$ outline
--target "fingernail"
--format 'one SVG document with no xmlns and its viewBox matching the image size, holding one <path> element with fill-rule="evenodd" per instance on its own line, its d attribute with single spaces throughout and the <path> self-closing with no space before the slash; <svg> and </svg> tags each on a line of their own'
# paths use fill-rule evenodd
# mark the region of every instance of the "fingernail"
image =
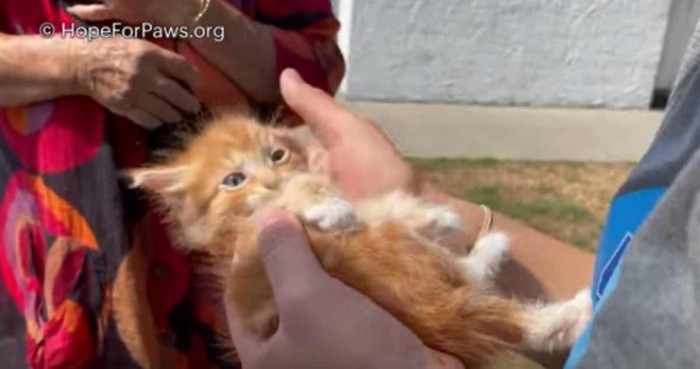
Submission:
<svg viewBox="0 0 700 369">
<path fill-rule="evenodd" d="M 298 87 L 303 81 L 303 80 L 297 71 L 290 68 L 286 68 L 281 75 L 280 86 L 283 94 L 287 99 L 291 97 L 295 94 Z"/>
<path fill-rule="evenodd" d="M 288 68 L 283 71 L 284 76 L 286 74 L 286 78 L 290 78 L 293 82 L 300 83 L 298 82 L 303 82 L 303 80 L 299 73 L 294 69 L 292 68 Z"/>
</svg>

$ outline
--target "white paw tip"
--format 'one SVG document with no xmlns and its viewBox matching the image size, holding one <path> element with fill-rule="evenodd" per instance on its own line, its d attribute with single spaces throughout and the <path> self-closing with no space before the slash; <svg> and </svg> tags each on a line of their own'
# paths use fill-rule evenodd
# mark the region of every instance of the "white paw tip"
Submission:
<svg viewBox="0 0 700 369">
<path fill-rule="evenodd" d="M 303 217 L 306 222 L 314 224 L 322 230 L 327 231 L 342 229 L 352 226 L 355 222 L 355 217 L 352 205 L 348 202 L 339 198 L 330 198 L 317 205 L 311 207 L 304 213 Z"/>
<path fill-rule="evenodd" d="M 573 336 L 572 343 L 576 340 L 585 329 L 591 317 L 593 312 L 593 308 L 590 290 L 586 289 L 578 293 L 574 298 L 571 303 L 578 313 L 579 318 L 573 330 Z"/>
<path fill-rule="evenodd" d="M 575 297 L 572 300 L 572 304 L 578 308 L 582 310 L 586 311 L 590 310 L 592 306 L 591 293 L 589 289 L 585 289 L 577 293 Z"/>
<path fill-rule="evenodd" d="M 508 255 L 510 251 L 510 240 L 508 236 L 504 233 L 500 232 L 492 232 L 494 233 L 489 233 L 484 236 L 476 241 L 475 248 L 478 252 L 486 251 L 494 254 L 498 254 L 504 256 L 504 257 Z"/>
</svg>

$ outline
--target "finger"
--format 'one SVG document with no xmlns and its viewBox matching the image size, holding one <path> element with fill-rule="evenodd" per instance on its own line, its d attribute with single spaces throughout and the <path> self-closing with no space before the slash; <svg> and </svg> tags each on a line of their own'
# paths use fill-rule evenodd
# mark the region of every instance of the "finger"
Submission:
<svg viewBox="0 0 700 369">
<path fill-rule="evenodd" d="M 245 363 L 248 355 L 251 355 L 263 342 L 259 337 L 245 329 L 243 322 L 238 311 L 229 303 L 225 303 L 225 308 L 228 326 L 238 354 Z M 226 294 L 230 294 L 231 289 L 240 288 L 245 288 L 245 286 L 238 286 L 233 282 L 227 289 Z M 232 301 L 232 299 L 227 297 L 224 301 Z"/>
<path fill-rule="evenodd" d="M 147 129 L 152 130 L 159 127 L 162 123 L 161 121 L 153 116 L 147 112 L 142 110 L 136 109 L 124 115 L 128 118 L 135 123 Z"/>
<path fill-rule="evenodd" d="M 182 114 L 179 112 L 172 106 L 159 97 L 149 93 L 141 95 L 137 100 L 137 106 L 163 122 L 173 123 L 182 120 Z"/>
<path fill-rule="evenodd" d="M 305 149 L 305 155 L 307 159 L 307 163 L 310 173 L 328 174 L 330 170 L 330 164 L 328 152 L 324 149 L 318 145 L 314 144 L 309 144 Z"/>
<path fill-rule="evenodd" d="M 303 296 L 330 277 L 324 272 L 315 256 L 310 249 L 306 235 L 300 223 L 289 214 L 281 210 L 273 208 L 266 208 L 257 212 L 255 216 L 258 235 L 258 246 L 263 259 L 266 271 L 272 287 L 282 320 L 284 320 L 284 306 L 287 301 Z"/>
<path fill-rule="evenodd" d="M 90 5 L 76 5 L 68 7 L 67 10 L 68 12 L 81 19 L 87 21 L 102 21 L 109 20 L 115 18 L 115 17 L 111 8 L 109 5 L 101 4 L 94 4 Z"/>
<path fill-rule="evenodd" d="M 330 96 L 321 90 L 306 84 L 294 69 L 285 69 L 280 78 L 281 91 L 286 103 L 305 121 L 321 144 L 327 149 L 332 149 L 341 139 L 350 137 L 364 141 L 372 140 L 379 145 L 385 145 L 395 150 L 394 146 L 382 130 L 370 121 L 357 116 L 339 104 Z"/>
<path fill-rule="evenodd" d="M 180 55 L 165 49 L 158 49 L 163 58 L 160 62 L 160 66 L 161 70 L 174 78 L 185 83 L 190 89 L 194 89 L 199 83 L 201 77 L 199 71 L 183 57 Z"/>
<path fill-rule="evenodd" d="M 155 82 L 155 87 L 153 93 L 164 99 L 172 105 L 183 111 L 191 113 L 196 113 L 200 111 L 201 105 L 198 99 L 192 93 L 188 91 L 179 84 L 166 77 L 159 77 Z"/>
<path fill-rule="evenodd" d="M 353 114 L 335 102 L 332 97 L 321 90 L 306 84 L 294 69 L 286 69 L 281 75 L 280 80 L 281 92 L 286 103 L 293 110 L 306 122 L 323 146 L 327 148 L 332 147 L 343 134 L 343 132 L 348 126 L 352 126 L 359 119 Z"/>
</svg>

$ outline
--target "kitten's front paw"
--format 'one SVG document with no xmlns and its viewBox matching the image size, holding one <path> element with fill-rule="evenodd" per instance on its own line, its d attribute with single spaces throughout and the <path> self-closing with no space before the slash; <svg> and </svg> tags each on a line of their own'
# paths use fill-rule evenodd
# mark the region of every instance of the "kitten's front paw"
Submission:
<svg viewBox="0 0 700 369">
<path fill-rule="evenodd" d="M 306 222 L 314 225 L 324 231 L 333 231 L 347 229 L 357 224 L 357 219 L 356 219 L 353 207 L 350 203 L 340 198 L 334 197 L 325 199 L 321 204 L 312 206 L 304 212 L 303 217 Z"/>
</svg>

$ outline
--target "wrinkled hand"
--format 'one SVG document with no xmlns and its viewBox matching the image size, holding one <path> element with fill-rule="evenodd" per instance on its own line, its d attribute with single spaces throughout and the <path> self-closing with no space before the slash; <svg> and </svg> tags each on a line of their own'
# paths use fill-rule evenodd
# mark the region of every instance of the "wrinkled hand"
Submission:
<svg viewBox="0 0 700 369">
<path fill-rule="evenodd" d="M 124 116 L 144 127 L 152 129 L 166 122 L 175 122 L 181 120 L 184 112 L 195 113 L 200 110 L 200 103 L 190 91 L 199 82 L 199 72 L 180 55 L 143 40 L 115 38 L 93 40 L 74 51 L 75 71 L 81 93 L 91 97 L 103 105 L 113 113 Z"/>
<path fill-rule="evenodd" d="M 311 251 L 302 227 L 291 215 L 276 209 L 263 209 L 256 214 L 260 250 L 268 277 L 271 283 L 279 316 L 278 330 L 269 338 L 262 340 L 245 332 L 235 310 L 227 306 L 228 321 L 236 347 L 244 369 L 327 369 L 385 368 L 422 369 L 431 368 L 458 369 L 464 367 L 457 360 L 429 349 L 410 331 L 394 318 L 363 295 L 326 274 Z M 247 287 L 233 285 L 231 289 Z"/>
<path fill-rule="evenodd" d="M 337 103 L 326 93 L 305 83 L 296 71 L 289 69 L 283 72 L 280 81 L 282 94 L 287 104 L 305 121 L 326 151 L 326 169 L 336 181 L 341 190 L 351 199 L 355 200 L 377 195 L 399 188 L 414 190 L 414 174 L 410 165 L 404 161 L 395 147 L 378 127 L 370 121 L 357 116 Z"/>
<path fill-rule="evenodd" d="M 90 21 L 95 22 L 109 20 L 120 20 L 132 24 L 137 24 L 145 22 L 167 26 L 188 25 L 194 21 L 202 6 L 202 0 L 103 0 L 100 4 L 73 5 L 67 9 L 70 13 L 85 21 Z"/>
</svg>

